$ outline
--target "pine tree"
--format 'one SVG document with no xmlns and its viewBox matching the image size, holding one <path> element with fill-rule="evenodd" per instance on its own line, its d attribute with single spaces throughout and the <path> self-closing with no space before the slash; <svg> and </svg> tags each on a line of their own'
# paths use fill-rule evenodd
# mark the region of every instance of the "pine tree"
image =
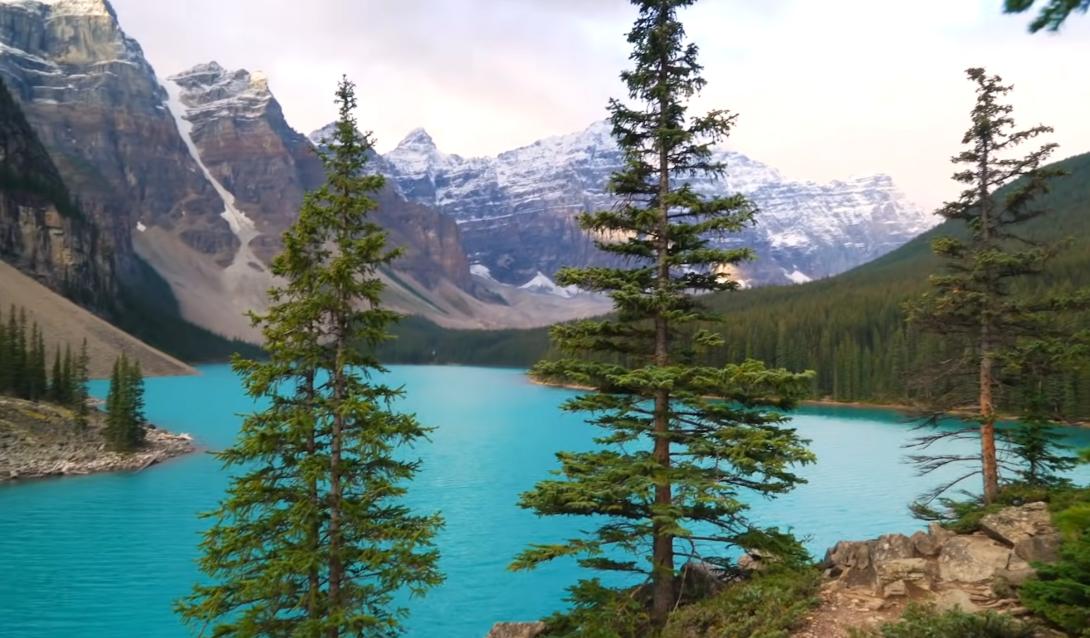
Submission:
<svg viewBox="0 0 1090 638">
<path fill-rule="evenodd" d="M 398 315 L 381 307 L 379 270 L 402 252 L 386 249 L 386 235 L 367 215 L 377 206 L 369 196 L 383 186 L 382 176 L 361 174 L 374 142 L 356 129 L 354 86 L 345 78 L 336 92 L 341 114 L 328 150 L 319 152 L 329 181 L 306 197 L 298 218 L 283 236 L 285 251 L 274 260 L 271 270 L 286 283 L 270 292 L 272 305 L 265 316 L 250 315 L 255 325 L 262 325 L 269 361 L 248 361 L 236 356 L 234 365 L 251 397 L 271 399 L 268 409 L 245 418 L 238 443 L 216 457 L 239 472 L 219 509 L 207 515 L 216 520 L 205 536 L 200 567 L 216 584 L 199 586 L 176 607 L 185 621 L 198 626 L 212 625 L 211 634 L 239 638 L 263 636 L 381 637 L 398 635 L 404 611 L 393 608 L 393 593 L 406 589 L 421 594 L 442 580 L 431 540 L 442 522 L 437 516 L 417 516 L 400 500 L 419 464 L 394 453 L 427 435 L 412 416 L 393 412 L 390 402 L 403 393 L 373 380 L 372 374 L 384 371 L 372 353 Z"/>
<path fill-rule="evenodd" d="M 63 405 L 64 401 L 63 378 L 62 367 L 61 350 L 59 344 L 55 349 L 55 354 L 49 387 L 48 397 L 51 402 Z"/>
<path fill-rule="evenodd" d="M 918 328 L 941 337 L 947 348 L 917 376 L 913 383 L 927 387 L 925 405 L 921 406 L 925 425 L 934 425 L 952 412 L 964 415 L 965 429 L 941 431 L 919 437 L 910 445 L 922 449 L 945 437 L 979 436 L 980 455 L 945 455 L 917 454 L 910 457 L 924 473 L 962 461 L 979 462 L 979 467 L 928 493 L 920 507 L 965 478 L 982 473 L 984 504 L 994 503 L 1001 487 L 996 447 L 997 394 L 1005 385 L 1003 367 L 1017 368 L 1017 353 L 1030 339 L 1063 339 L 1048 326 L 1062 324 L 1060 315 L 1086 307 L 1087 294 L 1031 299 L 1012 293 L 1012 283 L 1022 277 L 1041 275 L 1064 243 L 1033 242 L 1016 234 L 1016 226 L 1047 213 L 1033 204 L 1036 197 L 1048 192 L 1050 180 L 1063 172 L 1041 166 L 1057 146 L 1049 143 L 1016 160 L 1006 156 L 1011 150 L 1053 129 L 1043 125 L 1016 132 L 1011 106 L 998 101 L 1011 89 L 997 76 L 987 76 L 983 68 L 970 68 L 966 74 L 977 86 L 977 101 L 971 115 L 972 123 L 961 142 L 970 147 L 952 159 L 953 163 L 966 166 L 952 178 L 967 186 L 960 198 L 937 211 L 946 219 L 964 222 L 966 237 L 941 236 L 932 242 L 933 252 L 945 260 L 946 272 L 929 277 L 933 291 L 906 306 L 909 321 Z M 997 198 L 994 191 L 1009 184 L 1005 197 Z M 1035 383 L 1031 376 L 1023 376 L 1019 383 Z"/>
<path fill-rule="evenodd" d="M 1044 0 L 1040 13 L 1031 23 L 1029 27 L 1029 33 L 1035 33 L 1043 29 L 1053 32 L 1058 31 L 1065 21 L 1075 12 L 1086 13 L 1090 8 L 1090 0 Z M 1024 13 L 1034 6 L 1037 0 L 1005 0 L 1004 13 Z"/>
<path fill-rule="evenodd" d="M 89 359 L 87 341 L 84 337 L 81 347 L 81 351 L 73 366 L 73 399 L 77 425 L 82 428 L 86 428 L 88 424 L 89 410 L 89 394 L 88 390 L 89 374 Z"/>
<path fill-rule="evenodd" d="M 103 432 L 104 437 L 111 448 L 116 449 L 120 447 L 120 443 L 122 426 L 121 377 L 122 354 L 113 364 L 109 386 L 105 403 L 106 413 L 106 425 Z"/>
<path fill-rule="evenodd" d="M 14 382 L 13 395 L 19 398 L 26 398 L 28 391 L 28 383 L 30 376 L 28 372 L 28 344 L 26 331 L 27 325 L 25 308 L 20 307 L 17 322 L 14 326 L 15 343 L 14 350 Z"/>
<path fill-rule="evenodd" d="M 124 383 L 126 391 L 126 418 L 125 443 L 128 449 L 136 449 L 144 444 L 146 432 L 145 426 L 146 422 L 144 395 L 144 382 L 141 367 L 138 361 L 134 359 L 126 365 L 123 371 L 125 375 Z"/>
<path fill-rule="evenodd" d="M 75 365 L 70 344 L 66 344 L 62 368 L 62 379 L 61 394 L 59 397 L 59 403 L 68 407 L 74 407 L 74 403 L 76 394 L 76 386 Z"/>
<path fill-rule="evenodd" d="M 625 259 L 630 268 L 561 268 L 556 281 L 612 296 L 615 318 L 555 325 L 550 333 L 556 346 L 568 355 L 595 354 L 596 359 L 576 358 L 538 364 L 532 372 L 538 379 L 595 388 L 563 405 L 565 411 L 591 413 L 590 423 L 603 428 L 598 452 L 558 453 L 561 469 L 521 497 L 519 506 L 543 515 L 607 517 L 590 536 L 557 544 L 532 546 L 517 557 L 512 569 L 527 569 L 561 556 L 577 556 L 585 568 L 645 574 L 651 579 L 650 621 L 660 625 L 677 602 L 675 557 L 699 557 L 691 542 L 702 541 L 719 550 L 731 546 L 775 552 L 786 560 L 803 552 L 791 535 L 758 528 L 747 517 L 742 491 L 772 498 L 803 482 L 790 467 L 814 460 L 783 414 L 807 388 L 810 375 L 770 369 L 754 359 L 720 368 L 695 366 L 697 354 L 724 344 L 720 336 L 696 325 L 719 323 L 723 317 L 705 310 L 699 294 L 737 289 L 739 284 L 724 274 L 733 265 L 754 257 L 750 248 L 721 249 L 713 240 L 751 225 L 757 208 L 743 196 L 703 198 L 679 179 L 684 176 L 723 177 L 726 166 L 712 161 L 711 145 L 728 135 L 736 116 L 717 110 L 700 117 L 687 117 L 687 101 L 704 86 L 695 45 L 685 43 L 685 31 L 676 14 L 696 0 L 633 0 L 640 14 L 628 36 L 635 68 L 621 74 L 635 108 L 611 99 L 613 134 L 624 154 L 624 168 L 611 177 L 609 189 L 622 202 L 615 210 L 581 214 L 579 222 L 602 250 Z M 571 588 L 575 605 L 608 616 L 598 579 Z M 615 558 L 605 552 L 637 551 L 650 544 L 646 562 Z M 701 556 L 708 562 L 725 562 L 717 556 Z"/>
</svg>

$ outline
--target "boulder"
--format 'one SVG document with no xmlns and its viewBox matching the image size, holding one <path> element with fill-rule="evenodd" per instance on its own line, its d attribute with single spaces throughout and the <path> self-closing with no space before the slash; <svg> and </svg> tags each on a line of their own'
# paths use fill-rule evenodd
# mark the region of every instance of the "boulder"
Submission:
<svg viewBox="0 0 1090 638">
<path fill-rule="evenodd" d="M 538 622 L 496 622 L 485 638 L 535 638 L 545 631 L 546 627 L 544 622 L 536 621 Z"/>
<path fill-rule="evenodd" d="M 983 517 L 980 523 L 981 530 L 989 536 L 1010 546 L 1035 536 L 1055 533 L 1046 503 L 1034 502 L 1018 507 L 1010 507 Z"/>
<path fill-rule="evenodd" d="M 924 557 L 936 557 L 941 550 L 941 542 L 932 535 L 922 531 L 918 531 L 910 537 L 913 547 L 917 554 Z"/>
<path fill-rule="evenodd" d="M 969 594 L 963 590 L 959 589 L 952 589 L 941 592 L 937 595 L 934 601 L 935 610 L 940 613 L 959 608 L 964 612 L 973 613 L 981 609 L 974 603 L 973 603 Z"/>
<path fill-rule="evenodd" d="M 938 558 L 938 567 L 939 577 L 944 581 L 953 581 L 969 583 L 989 581 L 998 570 L 1006 569 L 1011 555 L 1011 550 L 984 536 L 957 536 L 946 541 Z"/>
<path fill-rule="evenodd" d="M 1054 563 L 1060 558 L 1058 552 L 1062 539 L 1062 534 L 1055 533 L 1028 537 L 1015 543 L 1013 554 L 1024 561 L 1031 562 Z"/>
<path fill-rule="evenodd" d="M 1037 574 L 1036 570 L 1031 567 L 1012 569 L 1009 568 L 996 571 L 995 577 L 1016 588 L 1020 587 L 1028 581 L 1036 578 Z"/>
<path fill-rule="evenodd" d="M 931 562 L 922 558 L 902 558 L 882 561 L 875 564 L 875 594 L 883 596 L 898 595 L 906 595 L 909 587 L 918 590 L 931 591 L 934 569 Z"/>
<path fill-rule="evenodd" d="M 928 533 L 936 543 L 940 546 L 946 541 L 955 536 L 955 533 L 944 528 L 938 522 L 930 522 L 928 526 Z"/>
<path fill-rule="evenodd" d="M 875 564 L 889 560 L 910 559 L 915 557 L 915 550 L 914 543 L 906 536 L 902 534 L 888 534 L 879 537 L 871 552 L 872 559 Z"/>
</svg>

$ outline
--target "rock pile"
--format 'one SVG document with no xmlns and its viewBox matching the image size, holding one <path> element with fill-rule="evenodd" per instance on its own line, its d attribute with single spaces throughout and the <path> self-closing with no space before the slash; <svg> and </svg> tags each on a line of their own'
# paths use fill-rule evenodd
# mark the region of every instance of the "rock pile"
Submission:
<svg viewBox="0 0 1090 638">
<path fill-rule="evenodd" d="M 102 430 L 106 416 L 96 410 L 91 411 L 89 427 L 81 428 L 75 424 L 71 411 L 44 403 L 34 403 L 4 397 L 0 401 L 0 480 L 21 479 L 143 469 L 155 463 L 197 450 L 188 434 L 177 435 L 148 426 L 144 447 L 134 453 L 118 453 L 107 450 Z"/>
<path fill-rule="evenodd" d="M 932 522 L 927 532 L 920 531 L 910 536 L 891 534 L 867 541 L 841 541 L 827 551 L 821 565 L 828 577 L 836 581 L 835 587 L 866 592 L 878 600 L 932 598 L 941 609 L 959 606 L 968 612 L 982 607 L 1007 609 L 1016 613 L 1020 612 L 1012 590 L 1037 575 L 1030 562 L 1055 562 L 1061 538 L 1053 526 L 1046 505 L 1042 503 L 1031 503 L 1018 507 L 1010 507 L 982 518 L 980 533 L 957 535 Z"/>
</svg>

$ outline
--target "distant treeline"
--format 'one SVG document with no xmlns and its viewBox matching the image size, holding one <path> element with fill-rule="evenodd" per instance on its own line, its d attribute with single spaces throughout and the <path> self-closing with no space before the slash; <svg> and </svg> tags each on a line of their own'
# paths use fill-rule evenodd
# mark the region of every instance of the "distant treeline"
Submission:
<svg viewBox="0 0 1090 638">
<path fill-rule="evenodd" d="M 901 402 L 908 399 L 903 378 L 943 350 L 937 337 L 920 335 L 906 327 L 902 304 L 927 290 L 927 278 L 941 267 L 929 248 L 931 238 L 941 234 L 956 234 L 958 230 L 945 223 L 882 258 L 835 277 L 799 285 L 766 287 L 709 296 L 709 305 L 724 315 L 724 322 L 713 328 L 724 336 L 728 345 L 711 356 L 696 355 L 696 361 L 719 365 L 754 358 L 794 371 L 815 370 L 812 396 L 840 401 Z M 528 367 L 540 359 L 553 357 L 545 329 L 493 331 L 444 330 L 420 318 L 411 318 L 394 331 L 399 338 L 382 349 L 381 356 L 389 363 L 431 363 Z M 1056 163 L 1072 174 L 1055 180 L 1053 192 L 1039 202 L 1051 212 L 1042 223 L 1029 222 L 1027 232 L 1042 239 L 1071 236 L 1075 245 L 1060 255 L 1040 284 L 1053 289 L 1071 289 L 1090 284 L 1090 153 Z M 1069 417 L 1090 418 L 1090 369 L 1077 374 L 1049 379 L 1054 404 Z"/>
<path fill-rule="evenodd" d="M 44 336 L 37 322 L 28 323 L 25 309 L 11 305 L 5 322 L 0 316 L 0 394 L 32 401 L 43 401 L 76 409 L 86 404 L 86 386 L 88 379 L 88 361 L 85 347 L 79 354 L 74 356 L 70 345 L 66 344 L 63 349 L 58 342 L 50 358 L 45 343 Z"/>
</svg>

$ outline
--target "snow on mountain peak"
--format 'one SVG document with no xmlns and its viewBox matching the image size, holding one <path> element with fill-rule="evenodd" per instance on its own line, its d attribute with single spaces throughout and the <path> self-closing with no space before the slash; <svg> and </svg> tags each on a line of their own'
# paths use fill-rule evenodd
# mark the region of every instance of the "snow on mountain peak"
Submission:
<svg viewBox="0 0 1090 638">
<path fill-rule="evenodd" d="M 214 61 L 197 65 L 189 69 L 167 77 L 167 80 L 181 88 L 180 101 L 189 108 L 191 113 L 197 111 L 212 111 L 218 115 L 244 115 L 248 113 L 256 117 L 264 113 L 266 105 L 274 98 L 268 87 L 267 75 L 260 72 L 251 73 L 243 69 L 229 71 Z"/>
<path fill-rule="evenodd" d="M 117 20 L 117 14 L 108 0 L 0 0 L 0 4 L 31 6 L 37 5 L 49 6 L 53 16 L 94 16 L 107 17 Z"/>
<path fill-rule="evenodd" d="M 398 144 L 397 148 L 407 147 L 430 148 L 437 148 L 434 140 L 423 127 L 417 127 L 410 131 Z"/>
<path fill-rule="evenodd" d="M 319 146 L 323 146 L 325 142 L 332 139 L 337 126 L 337 122 L 332 122 L 310 133 L 307 137 L 311 144 L 317 147 Z"/>
</svg>

